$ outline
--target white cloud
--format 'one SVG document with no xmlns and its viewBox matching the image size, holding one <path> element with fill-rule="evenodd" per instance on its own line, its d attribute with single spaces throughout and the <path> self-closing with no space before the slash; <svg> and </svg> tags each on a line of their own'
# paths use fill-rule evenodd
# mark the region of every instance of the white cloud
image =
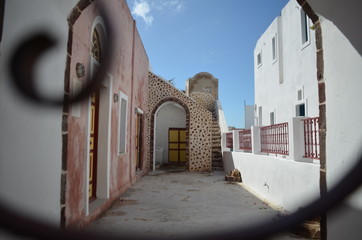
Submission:
<svg viewBox="0 0 362 240">
<path fill-rule="evenodd" d="M 132 10 L 132 14 L 133 14 L 136 16 L 140 17 L 144 20 L 147 25 L 151 25 L 153 21 L 153 16 L 151 15 L 149 15 L 151 10 L 148 3 L 144 0 L 140 0 L 142 1 L 135 1 L 135 3 Z"/>
<path fill-rule="evenodd" d="M 166 2 L 165 1 L 166 6 L 171 9 L 175 11 L 180 12 L 184 9 L 184 6 L 182 2 L 178 0 L 174 0 Z"/>
<path fill-rule="evenodd" d="M 158 10 L 164 10 L 180 12 L 185 9 L 183 2 L 184 1 L 178 0 L 156 0 L 152 1 L 152 7 L 153 7 Z"/>
<path fill-rule="evenodd" d="M 154 18 L 150 11 L 152 11 L 156 10 L 161 11 L 172 11 L 178 13 L 179 13 L 185 9 L 184 3 L 183 0 L 134 0 L 134 4 L 131 12 L 134 16 L 135 17 L 141 17 L 145 22 L 148 26 L 152 25 Z"/>
</svg>

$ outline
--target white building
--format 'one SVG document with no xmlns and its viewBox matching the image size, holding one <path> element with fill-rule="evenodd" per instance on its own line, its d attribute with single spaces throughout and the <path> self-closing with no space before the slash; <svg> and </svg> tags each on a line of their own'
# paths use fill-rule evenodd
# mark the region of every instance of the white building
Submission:
<svg viewBox="0 0 362 240">
<path fill-rule="evenodd" d="M 257 42 L 254 52 L 255 90 L 255 125 L 260 126 L 271 125 L 275 123 L 287 122 L 291 117 L 301 116 L 318 117 L 318 92 L 316 74 L 316 55 L 315 35 L 311 27 L 313 25 L 296 1 L 290 1 L 283 9 L 280 16 L 275 19 Z"/>
<path fill-rule="evenodd" d="M 348 2 L 320 0 L 321 1 L 309 1 L 313 10 L 319 14 L 319 22 L 322 30 L 321 47 L 317 52 L 323 52 L 323 58 L 320 58 L 320 63 L 316 65 L 323 66 L 323 74 L 319 81 L 321 85 L 320 92 L 324 91 L 325 97 L 326 139 L 326 159 L 325 163 L 326 169 L 326 186 L 329 192 L 343 176 L 348 175 L 348 171 L 353 168 L 358 156 L 361 154 L 362 132 L 360 125 L 362 114 L 362 93 L 361 95 L 362 83 L 361 79 L 362 73 L 362 43 L 361 31 L 355 30 L 360 28 L 360 24 L 362 17 L 360 13 L 362 5 L 362 1 L 348 1 Z M 327 213 L 327 233 L 328 239 L 360 239 L 362 235 L 361 223 L 362 215 L 362 193 L 361 189 L 352 194 L 339 209 L 339 211 Z M 325 89 L 323 89 L 325 83 Z"/>
<path fill-rule="evenodd" d="M 290 0 L 281 12 L 281 16 L 276 18 L 257 42 L 254 53 L 255 61 L 255 126 L 262 126 L 286 122 L 296 116 L 319 117 L 321 125 L 320 143 L 320 164 L 296 161 L 291 157 L 283 159 L 276 156 L 261 154 L 253 147 L 251 154 L 238 149 L 238 133 L 234 131 L 234 152 L 224 151 L 224 164 L 226 171 L 235 168 L 240 169 L 245 184 L 262 197 L 288 210 L 295 210 L 303 205 L 300 198 L 309 192 L 308 187 L 317 196 L 332 189 L 353 167 L 361 153 L 362 131 L 360 127 L 362 94 L 360 94 L 362 87 L 362 59 L 361 55 L 362 43 L 359 29 L 362 18 L 360 12 L 362 3 L 358 1 L 350 1 L 344 2 L 332 0 L 310 1 Z M 360 239 L 362 235 L 360 224 L 362 217 L 362 194 L 361 189 L 350 196 L 337 211 L 328 211 L 322 239 Z M 305 17 L 302 7 L 306 11 L 311 20 Z M 289 141 L 289 147 L 294 148 L 293 144 Z"/>
<path fill-rule="evenodd" d="M 246 105 L 244 102 L 244 107 L 245 123 L 245 129 L 251 129 L 251 125 L 252 127 L 254 124 L 254 105 Z"/>
</svg>

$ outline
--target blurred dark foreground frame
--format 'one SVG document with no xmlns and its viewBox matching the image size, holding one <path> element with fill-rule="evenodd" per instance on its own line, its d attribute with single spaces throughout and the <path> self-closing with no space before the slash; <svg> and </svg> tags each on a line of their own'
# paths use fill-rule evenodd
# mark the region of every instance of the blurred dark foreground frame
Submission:
<svg viewBox="0 0 362 240">
<path fill-rule="evenodd" d="M 113 35 L 113 26 L 102 5 L 98 5 L 101 14 L 105 21 L 106 28 L 109 35 L 108 42 L 104 57 L 104 60 L 94 77 L 82 91 L 72 98 L 50 99 L 39 94 L 36 89 L 35 82 L 33 78 L 35 62 L 47 50 L 57 43 L 45 33 L 39 33 L 30 38 L 23 41 L 19 46 L 14 53 L 11 61 L 9 67 L 13 77 L 14 87 L 25 97 L 36 104 L 52 107 L 62 107 L 87 98 L 96 90 L 100 87 L 114 58 L 111 49 L 114 49 L 115 41 Z M 306 220 L 318 216 L 325 216 L 328 211 L 341 205 L 345 199 L 361 185 L 362 181 L 361 175 L 362 171 L 362 155 L 360 155 L 355 164 L 340 182 L 332 189 L 328 193 L 321 189 L 322 196 L 304 208 L 290 215 L 281 217 L 272 221 L 265 221 L 255 225 L 247 227 L 243 225 L 237 228 L 226 231 L 220 230 L 216 232 L 211 230 L 209 232 L 196 235 L 187 236 L 187 239 L 219 239 L 223 238 L 234 239 L 265 239 L 284 231 L 287 231 L 297 226 Z M 5 204 L 0 202 L 0 229 L 18 236 L 42 239 L 142 239 L 142 237 L 125 233 L 121 233 L 117 236 L 104 235 L 102 234 L 70 229 L 61 229 L 51 225 L 21 214 Z M 308 12 L 315 15 L 310 17 L 313 21 L 317 21 L 318 17 L 312 12 Z M 28 66 L 22 71 L 18 71 L 17 66 Z M 157 239 L 148 237 L 147 239 Z M 175 239 L 185 239 L 180 237 Z"/>
</svg>

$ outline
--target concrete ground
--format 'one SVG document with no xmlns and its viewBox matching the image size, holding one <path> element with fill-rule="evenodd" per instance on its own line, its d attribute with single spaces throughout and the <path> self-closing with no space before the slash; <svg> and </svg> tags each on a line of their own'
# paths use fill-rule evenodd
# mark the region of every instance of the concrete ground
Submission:
<svg viewBox="0 0 362 240">
<path fill-rule="evenodd" d="M 258 199 L 244 188 L 241 183 L 229 183 L 224 180 L 224 172 L 215 171 L 210 173 L 182 172 L 159 170 L 145 176 L 117 200 L 108 211 L 103 214 L 100 218 L 88 226 L 87 231 L 100 231 L 109 234 L 125 233 L 138 234 L 144 237 L 186 237 L 191 234 L 221 230 L 225 230 L 231 227 L 254 223 L 260 220 L 278 218 L 278 212 L 266 203 Z M 288 232 L 272 238 L 273 239 L 303 239 Z"/>
</svg>

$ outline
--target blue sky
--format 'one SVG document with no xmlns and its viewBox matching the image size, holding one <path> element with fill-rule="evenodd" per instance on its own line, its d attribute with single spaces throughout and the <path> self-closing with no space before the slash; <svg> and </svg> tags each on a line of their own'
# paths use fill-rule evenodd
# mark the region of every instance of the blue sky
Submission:
<svg viewBox="0 0 362 240">
<path fill-rule="evenodd" d="M 248 105 L 254 104 L 254 63 L 253 52 L 257 40 L 279 14 L 289 0 L 126 0 L 135 20 L 154 73 L 168 79 L 174 79 L 177 88 L 184 89 L 186 80 L 199 72 L 209 72 L 219 79 L 219 95 L 228 125 L 243 128 L 244 124 L 244 99 Z"/>
</svg>

